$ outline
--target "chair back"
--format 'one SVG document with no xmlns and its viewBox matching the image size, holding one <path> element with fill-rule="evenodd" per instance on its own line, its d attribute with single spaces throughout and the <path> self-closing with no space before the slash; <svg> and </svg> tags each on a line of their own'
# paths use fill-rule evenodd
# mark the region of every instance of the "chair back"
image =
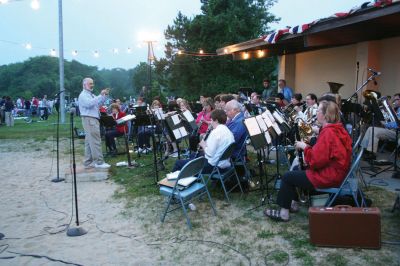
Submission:
<svg viewBox="0 0 400 266">
<path fill-rule="evenodd" d="M 227 160 L 231 158 L 232 155 L 236 145 L 236 143 L 234 142 L 230 144 L 225 150 L 221 156 L 218 161 L 219 162 L 223 160 Z"/>
<path fill-rule="evenodd" d="M 235 158 L 234 157 L 235 161 L 242 160 L 245 158 L 241 158 L 241 156 L 242 152 L 246 149 L 247 143 L 247 141 L 249 137 L 247 136 L 244 141 L 239 151 L 238 156 L 239 157 Z"/>
<path fill-rule="evenodd" d="M 185 178 L 185 177 L 198 176 L 201 172 L 207 160 L 206 160 L 204 156 L 202 156 L 188 162 L 181 170 L 178 176 L 178 179 Z"/>
<path fill-rule="evenodd" d="M 362 149 L 361 144 L 360 146 L 362 138 L 362 134 L 360 134 L 357 139 L 354 143 L 352 147 L 352 151 L 353 159 L 354 159 L 356 155 L 360 148 L 361 149 Z"/>
</svg>

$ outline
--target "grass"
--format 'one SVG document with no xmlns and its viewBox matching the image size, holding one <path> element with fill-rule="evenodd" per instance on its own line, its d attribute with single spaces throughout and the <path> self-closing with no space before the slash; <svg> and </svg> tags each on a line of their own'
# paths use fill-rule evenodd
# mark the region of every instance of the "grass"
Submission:
<svg viewBox="0 0 400 266">
<path fill-rule="evenodd" d="M 232 193 L 231 204 L 225 202 L 221 187 L 217 186 L 210 189 L 212 197 L 217 206 L 218 217 L 213 216 L 206 199 L 196 204 L 197 209 L 196 213 L 189 213 L 193 228 L 192 232 L 186 229 L 185 220 L 181 211 L 177 211 L 167 216 L 166 222 L 162 225 L 159 221 L 159 214 L 163 207 L 162 201 L 156 181 L 152 154 L 142 156 L 138 158 L 136 154 L 132 154 L 132 159 L 139 163 L 140 167 L 129 169 L 125 167 L 116 167 L 114 163 L 127 160 L 126 155 L 120 155 L 116 157 L 106 158 L 107 162 L 113 165 L 110 171 L 111 179 L 122 186 L 115 193 L 115 197 L 126 201 L 126 208 L 120 211 L 123 216 L 133 216 L 141 222 L 147 238 L 156 239 L 161 235 L 176 237 L 210 240 L 234 247 L 243 254 L 236 253 L 220 246 L 197 242 L 187 242 L 183 241 L 170 246 L 161 246 L 159 258 L 170 258 L 170 253 L 177 250 L 174 256 L 177 263 L 187 262 L 185 250 L 190 250 L 190 256 L 203 257 L 203 252 L 214 250 L 211 262 L 201 264 L 248 264 L 243 255 L 251 258 L 252 264 L 259 265 L 265 264 L 284 265 L 399 265 L 400 246 L 390 245 L 383 245 L 381 250 L 339 249 L 315 247 L 309 243 L 308 228 L 308 214 L 306 208 L 302 208 L 299 214 L 293 215 L 289 223 L 275 223 L 265 219 L 262 214 L 263 206 L 259 206 L 262 195 L 260 191 L 246 193 L 242 198 L 239 193 Z M 398 241 L 400 237 L 400 230 L 399 226 L 400 212 L 390 212 L 396 194 L 377 187 L 371 187 L 364 192 L 373 201 L 373 205 L 380 208 L 382 215 L 382 239 L 389 241 Z M 25 140 L 32 143 L 45 141 L 54 136 L 54 116 L 47 122 L 39 122 L 30 124 L 17 120 L 14 128 L 0 127 L 0 139 L 9 140 Z M 163 178 L 173 165 L 175 159 L 171 158 L 165 161 L 166 169 L 159 172 L 159 179 Z M 64 140 L 69 136 L 69 125 L 60 125 L 60 134 Z M 83 154 L 82 141 L 77 141 L 76 149 L 78 154 Z M 268 174 L 274 174 L 276 170 L 274 166 L 268 166 Z M 257 171 L 255 156 L 251 155 L 253 167 Z M 271 183 L 269 189 L 273 192 L 272 199 L 276 196 Z M 81 128 L 80 120 L 76 119 L 76 125 Z M 142 207 L 138 206 L 138 202 L 145 205 Z"/>
</svg>

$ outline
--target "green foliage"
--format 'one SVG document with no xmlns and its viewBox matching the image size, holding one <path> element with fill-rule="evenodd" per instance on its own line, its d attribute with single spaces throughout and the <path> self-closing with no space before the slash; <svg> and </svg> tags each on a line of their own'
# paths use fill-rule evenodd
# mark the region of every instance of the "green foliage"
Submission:
<svg viewBox="0 0 400 266">
<path fill-rule="evenodd" d="M 165 36 L 167 40 L 165 57 L 156 62 L 155 71 L 159 77 L 159 85 L 166 87 L 174 94 L 192 99 L 196 98 L 201 94 L 210 96 L 223 92 L 229 92 L 236 93 L 240 87 L 260 88 L 263 77 L 274 78 L 275 72 L 276 58 L 261 59 L 248 61 L 233 61 L 229 56 L 209 57 L 199 57 L 175 54 L 177 50 L 192 51 L 198 51 L 201 47 L 207 52 L 214 52 L 217 48 L 259 37 L 268 30 L 268 24 L 277 20 L 268 10 L 275 1 L 271 0 L 260 0 L 256 1 L 244 0 L 203 0 L 201 9 L 203 13 L 191 19 L 179 12 L 172 25 L 168 26 L 165 32 Z"/>
<path fill-rule="evenodd" d="M 57 58 L 46 56 L 33 57 L 21 63 L 12 64 L 0 66 L 0 95 L 9 95 L 14 98 L 20 96 L 30 99 L 33 96 L 41 97 L 46 94 L 50 96 L 55 94 L 59 89 L 59 63 Z M 95 67 L 86 65 L 74 60 L 70 62 L 65 59 L 64 66 L 64 86 L 68 93 L 72 97 L 77 97 L 82 89 L 82 80 L 86 77 L 92 77 L 95 81 L 96 89 L 111 88 L 111 94 L 114 98 L 134 95 L 134 86 L 132 78 L 134 74 L 134 70 L 126 70 L 118 68 L 109 70 L 105 69 L 99 70 Z"/>
</svg>

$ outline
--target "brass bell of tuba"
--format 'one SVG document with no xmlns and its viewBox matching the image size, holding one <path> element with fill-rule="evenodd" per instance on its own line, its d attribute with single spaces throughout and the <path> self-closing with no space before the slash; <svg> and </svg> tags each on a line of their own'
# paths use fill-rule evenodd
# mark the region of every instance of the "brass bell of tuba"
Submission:
<svg viewBox="0 0 400 266">
<path fill-rule="evenodd" d="M 327 82 L 330 88 L 330 92 L 336 94 L 338 94 L 339 90 L 344 84 L 333 82 Z"/>
</svg>

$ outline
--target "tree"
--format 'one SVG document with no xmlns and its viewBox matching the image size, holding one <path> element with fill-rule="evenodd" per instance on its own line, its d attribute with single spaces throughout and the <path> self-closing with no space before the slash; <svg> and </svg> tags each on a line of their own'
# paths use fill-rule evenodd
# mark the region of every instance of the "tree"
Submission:
<svg viewBox="0 0 400 266">
<path fill-rule="evenodd" d="M 165 58 L 156 61 L 155 71 L 158 75 L 159 84 L 168 87 L 171 92 L 190 99 L 197 98 L 199 94 L 212 95 L 222 92 L 236 92 L 241 87 L 254 87 L 262 83 L 262 78 L 273 76 L 276 59 L 263 59 L 248 61 L 234 61 L 229 57 L 225 56 L 213 57 L 200 57 L 176 54 L 178 50 L 189 51 L 197 51 L 201 48 L 213 53 L 217 48 L 258 37 L 267 32 L 268 24 L 277 20 L 268 10 L 276 0 L 201 0 L 201 5 L 202 14 L 198 15 L 191 19 L 179 12 L 172 25 L 167 27 L 165 34 L 167 40 Z"/>
</svg>

